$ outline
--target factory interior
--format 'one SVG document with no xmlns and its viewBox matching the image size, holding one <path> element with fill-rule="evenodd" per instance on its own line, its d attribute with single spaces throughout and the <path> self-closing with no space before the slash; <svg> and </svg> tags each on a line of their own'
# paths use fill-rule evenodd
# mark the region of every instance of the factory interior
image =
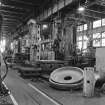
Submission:
<svg viewBox="0 0 105 105">
<path fill-rule="evenodd" d="M 105 0 L 0 0 L 0 105 L 105 105 Z"/>
</svg>

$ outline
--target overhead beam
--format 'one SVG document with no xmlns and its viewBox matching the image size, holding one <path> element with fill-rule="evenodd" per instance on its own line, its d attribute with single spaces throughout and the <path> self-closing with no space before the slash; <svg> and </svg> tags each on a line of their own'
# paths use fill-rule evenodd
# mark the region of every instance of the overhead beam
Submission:
<svg viewBox="0 0 105 105">
<path fill-rule="evenodd" d="M 4 30 L 9 31 L 7 30 L 12 28 L 13 30 L 13 27 L 9 28 L 10 27 L 6 27 L 1 29 Z"/>
<path fill-rule="evenodd" d="M 17 21 L 17 19 L 21 20 L 21 18 L 16 16 L 3 16 L 3 19 L 7 18 L 12 19 L 16 19 Z"/>
<path fill-rule="evenodd" d="M 53 7 L 48 9 L 44 11 L 42 11 L 44 12 L 40 14 L 36 19 L 40 21 L 41 21 L 47 18 L 53 14 L 60 10 L 66 6 L 67 6 L 73 2 L 73 0 L 58 0 L 58 2 L 54 4 L 54 6 Z"/>
<path fill-rule="evenodd" d="M 36 19 L 38 21 L 42 21 L 50 16 L 55 13 L 59 11 L 63 8 L 71 4 L 74 0 L 58 0 L 58 2 L 54 4 L 54 6 L 53 7 L 48 9 L 44 11 L 42 11 L 44 12 L 40 14 Z M 94 1 L 86 6 L 88 7 L 88 5 L 90 6 L 95 4 L 95 1 Z"/>
<path fill-rule="evenodd" d="M 90 21 L 94 21 L 95 19 L 91 17 L 86 16 L 76 13 L 75 14 L 71 14 L 67 15 L 65 19 L 67 19 L 63 21 L 69 21 L 67 22 L 74 20 L 72 21 L 79 23 L 77 22 L 85 24 L 86 23 Z"/>
<path fill-rule="evenodd" d="M 12 26 L 10 27 L 6 27 L 1 29 L 3 30 L 7 30 L 8 32 L 8 29 L 14 29 L 12 30 L 16 29 Z"/>
<path fill-rule="evenodd" d="M 96 16 L 104 18 L 105 17 L 105 13 L 103 12 L 98 11 L 90 9 L 85 9 L 90 12 Z"/>
<path fill-rule="evenodd" d="M 98 11 L 90 10 L 91 9 L 86 9 L 85 13 L 84 11 L 84 15 L 85 15 L 98 19 L 105 18 L 105 14 Z"/>
<path fill-rule="evenodd" d="M 11 23 L 15 24 L 16 23 L 17 25 L 17 21 L 13 20 L 15 21 L 4 21 L 3 24 Z"/>
<path fill-rule="evenodd" d="M 14 26 L 15 29 L 16 25 L 17 24 L 13 24 L 12 22 L 10 23 L 4 23 L 3 26 L 10 26 L 8 27 L 13 26 Z"/>
<path fill-rule="evenodd" d="M 3 17 L 7 17 L 16 18 L 21 18 L 21 17 L 14 15 L 7 14 L 3 14 Z"/>
<path fill-rule="evenodd" d="M 7 27 L 3 28 L 3 30 L 7 30 L 8 32 L 8 29 L 13 29 L 14 30 L 15 29 L 12 25 L 11 28 Z"/>
<path fill-rule="evenodd" d="M 24 9 L 29 10 L 34 8 L 35 7 L 40 6 L 36 4 L 30 2 L 29 4 L 27 3 L 25 3 L 26 1 L 24 3 L 13 0 L 3 0 L 2 3 L 2 5 L 3 3 L 5 7 L 5 5 L 8 6 L 10 8 Z M 34 1 L 35 1 L 36 0 L 34 0 Z M 31 6 L 31 4 L 32 4 L 32 5 Z M 27 9 L 27 7 L 28 7 L 28 8 Z"/>
<path fill-rule="evenodd" d="M 77 21 L 82 23 L 86 23 L 86 19 L 81 18 L 83 19 L 81 19 L 73 17 L 75 18 L 71 17 L 67 18 L 69 19 L 63 20 L 68 22 L 72 21 L 77 22 Z"/>
<path fill-rule="evenodd" d="M 14 28 L 14 26 L 9 27 L 11 26 L 6 26 L 6 25 L 1 28 L 6 28 L 4 29 L 9 28 Z"/>
<path fill-rule="evenodd" d="M 7 10 L 1 10 L 0 8 L 0 12 L 5 12 L 3 13 L 7 12 L 6 13 L 18 14 L 24 14 L 24 12 L 22 13 L 23 12 L 18 12 Z"/>
<path fill-rule="evenodd" d="M 90 7 L 96 4 L 96 0 L 94 0 L 94 1 L 90 3 L 88 1 L 85 5 L 87 6 L 85 7 Z"/>
<path fill-rule="evenodd" d="M 15 21 L 7 21 L 2 23 L 4 24 L 2 25 L 7 24 L 17 24 L 19 22 Z"/>
<path fill-rule="evenodd" d="M 105 0 L 96 0 L 96 4 L 105 6 Z"/>
<path fill-rule="evenodd" d="M 25 1 L 19 0 L 10 0 L 8 1 L 13 1 L 17 3 L 21 3 L 27 5 L 34 6 L 39 5 L 37 6 L 41 5 L 37 2 L 35 3 Z M 34 1 L 35 1 L 36 0 L 34 0 Z"/>
<path fill-rule="evenodd" d="M 1 28 L 4 30 L 13 29 L 15 28 L 12 26 L 10 27 L 5 27 Z"/>
<path fill-rule="evenodd" d="M 24 8 L 13 6 L 2 4 L 1 8 L 2 7 L 4 7 L 14 9 L 23 10 Z M 29 11 L 29 9 L 27 8 L 24 10 Z"/>
<path fill-rule="evenodd" d="M 4 24 L 4 26 L 8 26 L 9 27 L 14 26 L 15 29 L 16 25 L 17 24 Z"/>
<path fill-rule="evenodd" d="M 101 12 L 88 9 L 86 9 L 85 12 L 81 13 L 81 15 L 86 16 L 91 18 L 98 19 L 105 18 L 105 14 L 101 13 Z"/>
<path fill-rule="evenodd" d="M 13 17 L 9 16 L 3 16 L 3 18 L 7 18 L 15 20 L 13 19 L 15 19 L 21 22 L 23 22 L 23 20 L 21 18 L 14 16 L 15 17 L 11 16 Z"/>
<path fill-rule="evenodd" d="M 13 26 L 15 29 L 16 25 L 17 24 L 13 24 L 9 23 L 8 24 L 4 24 L 4 26 L 8 26 L 9 27 Z"/>
<path fill-rule="evenodd" d="M 4 33 L 5 32 L 9 32 L 9 30 L 13 29 L 11 28 L 5 28 L 7 29 L 2 29 Z"/>
<path fill-rule="evenodd" d="M 1 10 L 8 10 L 12 11 L 25 12 L 29 12 L 30 10 L 31 9 L 20 8 L 14 7 L 16 6 L 11 6 L 2 4 L 0 7 Z"/>
<path fill-rule="evenodd" d="M 6 21 L 2 23 L 5 24 L 9 24 L 7 23 L 17 24 L 17 21 Z"/>
<path fill-rule="evenodd" d="M 92 19 L 93 20 L 97 20 L 101 18 L 97 17 L 94 17 L 89 14 L 83 14 L 84 17 L 87 17 Z"/>
<path fill-rule="evenodd" d="M 95 4 L 98 6 L 100 6 L 104 9 L 100 10 L 100 8 L 95 8 L 98 9 L 99 9 L 101 13 L 102 11 L 105 12 L 105 0 L 95 0 Z"/>
<path fill-rule="evenodd" d="M 16 14 L 8 12 L 0 10 L 0 13 L 3 15 L 9 15 L 21 17 L 24 15 L 16 13 L 14 13 Z"/>
<path fill-rule="evenodd" d="M 8 18 L 4 17 L 3 20 L 4 22 L 4 20 L 7 21 L 5 20 L 9 21 L 7 20 L 14 21 L 20 21 L 14 18 Z"/>
<path fill-rule="evenodd" d="M 13 27 L 9 28 L 10 27 L 8 27 L 2 28 L 3 32 L 6 31 L 8 32 L 9 30 L 13 29 Z"/>
</svg>

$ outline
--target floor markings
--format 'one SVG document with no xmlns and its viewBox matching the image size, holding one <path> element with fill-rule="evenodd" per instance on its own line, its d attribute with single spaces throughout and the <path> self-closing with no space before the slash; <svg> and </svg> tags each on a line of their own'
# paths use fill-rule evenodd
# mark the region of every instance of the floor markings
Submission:
<svg viewBox="0 0 105 105">
<path fill-rule="evenodd" d="M 32 84 L 28 83 L 29 86 L 38 92 L 45 97 L 56 105 L 63 105 L 57 102 L 53 99 L 48 96 L 48 95 L 44 93 L 40 90 L 34 86 Z"/>
<path fill-rule="evenodd" d="M 12 102 L 13 100 L 14 105 L 19 105 L 11 93 L 10 95 Z"/>
<path fill-rule="evenodd" d="M 9 95 L 10 93 L 10 97 L 14 105 L 19 105 L 16 100 L 10 92 Z M 8 88 L 4 82 L 3 83 L 6 88 L 7 90 Z"/>
</svg>

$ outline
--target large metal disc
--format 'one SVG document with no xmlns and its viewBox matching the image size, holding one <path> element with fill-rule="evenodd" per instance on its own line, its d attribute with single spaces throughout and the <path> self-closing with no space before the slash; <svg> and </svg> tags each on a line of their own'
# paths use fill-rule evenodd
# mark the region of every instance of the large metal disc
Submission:
<svg viewBox="0 0 105 105">
<path fill-rule="evenodd" d="M 62 88 L 62 86 L 67 87 L 75 87 L 76 85 L 76 87 L 83 83 L 83 73 L 82 69 L 76 67 L 72 67 L 68 66 L 66 67 L 59 68 L 55 70 L 51 73 L 51 74 L 49 79 L 50 83 L 56 86 L 57 85 L 61 86 Z"/>
</svg>

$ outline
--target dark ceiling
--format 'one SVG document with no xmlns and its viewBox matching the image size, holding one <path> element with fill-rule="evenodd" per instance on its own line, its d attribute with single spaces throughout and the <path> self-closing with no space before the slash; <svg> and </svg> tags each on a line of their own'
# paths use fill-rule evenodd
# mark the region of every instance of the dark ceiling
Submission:
<svg viewBox="0 0 105 105">
<path fill-rule="evenodd" d="M 0 12 L 3 18 L 2 28 L 2 32 L 4 36 L 8 35 L 8 33 L 13 32 L 22 24 L 25 24 L 30 17 L 35 17 L 39 15 L 41 13 L 46 9 L 50 7 L 56 2 L 59 0 L 1 0 L 2 5 L 1 3 L 0 8 Z M 83 3 L 85 3 L 87 7 L 85 13 L 81 15 L 84 16 L 87 20 L 87 18 L 92 20 L 99 19 L 105 17 L 105 1 L 103 0 L 73 0 L 73 4 L 72 2 L 71 5 L 69 5 L 67 9 L 66 8 L 64 12 L 65 14 L 67 10 L 69 11 L 77 8 L 79 3 L 83 5 L 85 4 Z M 77 14 L 78 17 L 78 13 L 74 13 Z"/>
<path fill-rule="evenodd" d="M 53 0 L 1 0 L 2 5 L 1 3 L 0 8 L 0 12 L 3 18 L 2 29 L 2 31 L 3 35 L 7 35 L 10 32 L 14 32 L 18 27 L 20 24 L 24 24 L 27 20 L 29 17 L 33 15 L 34 17 L 38 15 L 38 14 L 42 12 L 43 8 L 50 6 L 51 5 L 47 5 L 52 3 L 50 2 Z"/>
</svg>

